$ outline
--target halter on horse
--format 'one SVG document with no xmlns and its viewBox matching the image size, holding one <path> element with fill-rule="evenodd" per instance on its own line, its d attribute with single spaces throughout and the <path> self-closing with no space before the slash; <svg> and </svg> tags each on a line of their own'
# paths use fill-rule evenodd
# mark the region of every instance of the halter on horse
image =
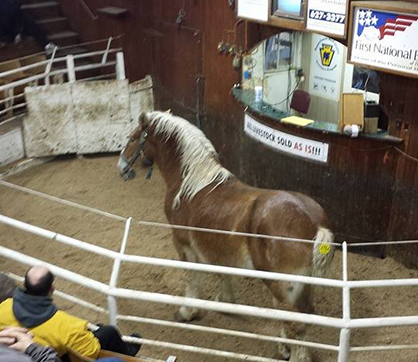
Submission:
<svg viewBox="0 0 418 362">
<path fill-rule="evenodd" d="M 229 171 L 220 164 L 214 147 L 200 130 L 182 118 L 161 112 L 152 112 L 140 115 L 139 126 L 132 132 L 128 143 L 122 152 L 117 166 L 125 180 L 135 176 L 131 167 L 140 153 L 157 164 L 167 185 L 165 211 L 168 221 L 172 224 L 293 238 L 314 240 L 314 243 L 300 243 L 260 237 L 254 238 L 173 229 L 173 241 L 181 259 L 187 261 L 311 276 L 323 276 L 329 268 L 334 252 L 333 235 L 328 226 L 328 219 L 320 205 L 306 195 L 299 193 L 255 188 L 242 183 Z M 264 281 L 272 292 L 274 300 L 289 310 L 307 312 L 310 308 L 310 285 L 290 282 Z M 199 298 L 200 273 L 188 273 L 186 284 L 186 297 Z M 217 300 L 231 303 L 234 298 L 229 278 L 224 276 Z M 291 345 L 291 361 L 305 362 L 310 360 L 310 355 L 305 347 Z M 301 328 L 297 329 L 290 323 L 286 323 L 281 335 L 290 338 L 302 337 Z M 196 317 L 198 309 L 182 306 L 178 314 L 180 319 L 189 321 Z M 279 352 L 288 357 L 288 351 L 281 345 Z"/>
<path fill-rule="evenodd" d="M 123 151 L 120 155 L 120 163 L 123 163 L 124 165 L 121 170 L 121 174 L 124 180 L 128 180 L 132 179 L 136 176 L 136 172 L 132 168 L 138 158 L 143 152 L 147 135 L 147 131 L 146 133 L 145 131 L 141 133 L 140 138 L 138 142 L 138 146 L 136 150 L 130 160 L 127 160 L 123 154 Z"/>
</svg>

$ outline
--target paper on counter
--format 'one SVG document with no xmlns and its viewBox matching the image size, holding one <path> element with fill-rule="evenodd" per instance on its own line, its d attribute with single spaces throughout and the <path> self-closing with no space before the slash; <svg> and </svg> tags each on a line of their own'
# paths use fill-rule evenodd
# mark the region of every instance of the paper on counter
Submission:
<svg viewBox="0 0 418 362">
<path fill-rule="evenodd" d="M 281 120 L 282 122 L 287 123 L 288 123 L 300 126 L 305 126 L 315 122 L 314 121 L 314 120 L 304 118 L 296 116 L 288 116 L 290 117 L 282 118 Z"/>
</svg>

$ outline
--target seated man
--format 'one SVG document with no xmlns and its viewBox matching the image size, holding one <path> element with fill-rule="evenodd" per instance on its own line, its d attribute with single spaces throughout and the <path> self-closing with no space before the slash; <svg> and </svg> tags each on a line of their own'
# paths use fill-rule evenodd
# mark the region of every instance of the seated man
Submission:
<svg viewBox="0 0 418 362">
<path fill-rule="evenodd" d="M 112 326 L 102 326 L 96 332 L 91 332 L 87 327 L 87 321 L 71 315 L 58 309 L 52 301 L 54 275 L 44 266 L 34 266 L 25 274 L 24 290 L 17 288 L 14 293 L 13 298 L 9 298 L 0 304 L 0 330 L 10 326 L 25 327 L 33 334 L 35 343 L 53 348 L 61 356 L 73 350 L 86 357 L 96 358 L 100 349 L 104 349 L 134 356 L 138 352 L 140 345 L 124 342 L 116 328 Z"/>
</svg>

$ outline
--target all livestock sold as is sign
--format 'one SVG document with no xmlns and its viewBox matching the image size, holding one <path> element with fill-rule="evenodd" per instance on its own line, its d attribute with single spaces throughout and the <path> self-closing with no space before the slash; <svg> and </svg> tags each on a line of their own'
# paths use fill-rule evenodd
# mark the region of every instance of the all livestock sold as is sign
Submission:
<svg viewBox="0 0 418 362">
<path fill-rule="evenodd" d="M 329 146 L 328 144 L 292 135 L 287 134 L 271 128 L 260 123 L 247 114 L 245 114 L 244 132 L 251 137 L 259 141 L 280 151 L 304 158 L 326 163 L 328 159 L 328 150 Z"/>
</svg>

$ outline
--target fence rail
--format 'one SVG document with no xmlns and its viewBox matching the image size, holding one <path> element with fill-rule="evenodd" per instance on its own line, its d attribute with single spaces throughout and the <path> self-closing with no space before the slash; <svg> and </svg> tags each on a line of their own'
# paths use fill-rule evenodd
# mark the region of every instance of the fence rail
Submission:
<svg viewBox="0 0 418 362">
<path fill-rule="evenodd" d="M 233 314 L 238 314 L 269 319 L 305 323 L 340 329 L 340 340 L 338 346 L 320 343 L 296 340 L 200 326 L 183 326 L 182 328 L 262 340 L 267 340 L 305 346 L 311 348 L 333 351 L 338 353 L 338 362 L 347 362 L 350 353 L 369 351 L 381 351 L 411 349 L 417 349 L 418 345 L 368 346 L 350 347 L 350 335 L 352 329 L 418 325 L 418 316 L 363 318 L 351 318 L 350 293 L 353 288 L 405 286 L 418 286 L 418 279 L 374 280 L 348 281 L 347 264 L 348 247 L 345 241 L 342 246 L 342 280 L 317 278 L 234 268 L 154 258 L 125 254 L 126 246 L 132 218 L 120 218 L 125 224 L 125 230 L 119 253 L 94 245 L 4 216 L 0 214 L 1 223 L 87 251 L 113 259 L 114 263 L 109 284 L 102 283 L 70 271 L 1 246 L 0 255 L 26 265 L 35 265 L 41 262 L 48 266 L 54 274 L 62 278 L 102 293 L 108 297 L 108 313 L 110 322 L 115 324 L 119 321 L 125 320 L 176 327 L 180 327 L 178 323 L 121 315 L 117 314 L 117 298 L 125 298 L 172 305 L 191 307 Z M 343 305 L 343 316 L 339 318 L 293 312 L 275 309 L 219 302 L 126 289 L 117 287 L 117 283 L 121 262 L 128 262 L 176 268 L 274 280 L 289 281 L 341 288 Z M 180 350 L 256 362 L 278 362 L 269 358 L 181 345 L 172 343 L 141 339 L 141 343 Z M 103 308 L 89 304 L 84 306 L 103 312 Z M 83 305 L 83 301 L 71 296 L 73 301 Z M 9 183 L 0 180 L 0 185 L 12 187 Z M 96 210 L 103 215 L 104 211 Z M 68 201 L 62 203 L 72 204 Z"/>
<path fill-rule="evenodd" d="M 0 73 L 0 122 L 6 122 L 16 115 L 15 111 L 18 110 L 24 111 L 26 104 L 24 100 L 20 103 L 16 105 L 17 98 L 24 98 L 24 88 L 27 86 L 35 86 L 42 82 L 45 85 L 49 85 L 52 77 L 54 83 L 63 83 L 66 76 L 69 82 L 79 79 L 84 81 L 97 80 L 105 78 L 112 78 L 123 79 L 125 73 L 120 70 L 124 67 L 122 49 L 117 47 L 111 47 L 112 41 L 120 37 L 118 37 L 82 44 L 89 45 L 101 43 L 105 43 L 105 48 L 97 51 L 87 51 L 77 54 L 69 54 L 65 56 L 56 56 L 56 47 L 50 59 L 40 60 L 35 63 L 26 65 L 9 70 Z M 81 72 L 99 69 L 106 70 L 106 74 L 102 74 L 81 78 L 76 76 Z M 81 61 L 89 61 L 89 64 L 74 65 L 74 60 Z M 111 54 L 115 55 L 114 59 L 108 59 Z M 98 57 L 102 58 L 98 61 L 92 61 Z M 107 71 L 111 66 L 115 71 Z M 41 55 L 37 54 L 34 57 Z"/>
</svg>

